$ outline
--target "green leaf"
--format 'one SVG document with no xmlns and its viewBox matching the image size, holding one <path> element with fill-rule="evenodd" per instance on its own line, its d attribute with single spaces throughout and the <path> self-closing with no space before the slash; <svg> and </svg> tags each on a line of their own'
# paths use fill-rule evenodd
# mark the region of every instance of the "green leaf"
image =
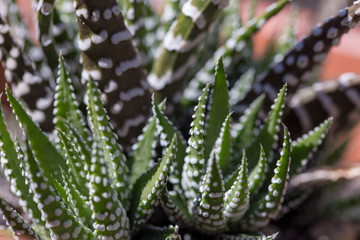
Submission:
<svg viewBox="0 0 360 240">
<path fill-rule="evenodd" d="M 85 125 L 82 114 L 79 109 L 79 103 L 76 99 L 72 82 L 66 69 L 63 57 L 60 54 L 59 61 L 59 75 L 57 79 L 57 83 L 54 106 L 55 115 L 54 122 L 56 127 L 62 132 L 66 133 L 68 128 L 65 125 L 64 119 L 76 129 L 89 147 L 91 147 L 90 135 L 88 130 Z"/>
<path fill-rule="evenodd" d="M 256 131 L 256 123 L 258 119 L 258 114 L 261 109 L 264 98 L 264 95 L 260 95 L 250 106 L 245 112 L 245 113 L 240 119 L 239 124 L 234 124 L 234 128 L 233 147 L 234 157 L 233 155 L 234 162 L 232 165 L 240 164 L 240 160 L 241 156 L 239 156 L 243 149 L 245 149 L 251 144 L 251 140 L 255 138 Z"/>
<path fill-rule="evenodd" d="M 89 196 L 88 188 L 84 188 L 88 182 L 86 178 L 88 165 L 86 165 L 83 159 L 84 158 L 73 143 L 69 138 L 65 136 L 65 134 L 60 131 L 58 131 L 58 136 L 60 137 L 61 143 L 65 150 L 65 156 L 67 164 L 69 167 L 69 176 L 71 176 L 72 184 L 76 185 L 76 188 L 85 196 Z"/>
<path fill-rule="evenodd" d="M 14 239 L 22 238 L 31 239 L 29 238 L 38 240 L 41 239 L 38 235 L 36 231 L 24 220 L 22 216 L 17 213 L 4 199 L 0 197 L 0 212 L 6 222 L 6 224 L 10 229 L 14 237 Z"/>
<path fill-rule="evenodd" d="M 228 228 L 224 216 L 224 184 L 222 175 L 219 166 L 217 162 L 217 157 L 214 151 L 213 151 L 210 156 L 207 166 L 206 173 L 203 178 L 199 188 L 199 197 L 195 201 L 194 205 L 195 219 L 200 224 L 196 224 L 195 228 L 199 231 L 208 235 L 210 235 L 226 231 Z"/>
<path fill-rule="evenodd" d="M 133 195 L 131 203 L 130 214 L 130 223 L 134 234 L 139 230 L 140 226 L 144 224 L 151 216 L 157 203 L 158 203 L 158 199 L 164 186 L 166 186 L 167 181 L 171 166 L 173 161 L 175 157 L 176 147 L 176 142 L 177 138 L 175 134 L 170 145 L 162 159 L 160 160 L 151 168 L 138 179 L 134 186 Z"/>
<path fill-rule="evenodd" d="M 95 135 L 100 141 L 103 153 L 104 153 L 105 161 L 109 167 L 109 175 L 113 180 L 112 186 L 117 192 L 124 207 L 127 208 L 128 206 L 129 196 L 130 190 L 128 186 L 129 182 L 129 171 L 126 164 L 126 157 L 122 153 L 122 147 L 117 143 L 118 137 L 113 131 L 113 126 L 108 122 L 108 117 L 105 110 L 102 105 L 100 92 L 97 88 L 97 84 L 91 77 L 88 82 L 88 110 L 90 118 L 92 125 L 92 129 Z"/>
<path fill-rule="evenodd" d="M 303 170 L 306 166 L 308 162 L 312 157 L 313 153 L 317 151 L 318 148 L 322 143 L 325 137 L 326 133 L 330 127 L 333 120 L 333 118 L 329 118 L 322 123 L 317 127 L 294 142 L 293 141 L 292 147 L 291 158 L 290 177 Z"/>
<path fill-rule="evenodd" d="M 243 73 L 239 79 L 235 83 L 233 87 L 231 88 L 229 96 L 230 105 L 232 106 L 239 102 L 244 98 L 251 88 L 256 79 L 255 76 L 255 68 L 251 68 L 244 73 Z"/>
<path fill-rule="evenodd" d="M 281 155 L 280 159 L 276 163 L 277 168 L 274 170 L 274 174 L 268 187 L 268 192 L 250 208 L 245 217 L 245 222 L 241 225 L 246 229 L 256 229 L 267 225 L 271 219 L 275 218 L 281 208 L 282 202 L 283 202 L 287 184 L 289 179 L 289 172 L 291 148 L 291 142 L 290 137 L 288 131 L 284 125 L 284 137 L 283 148 L 280 155 Z"/>
<path fill-rule="evenodd" d="M 157 126 L 160 133 L 160 138 L 162 139 L 161 144 L 164 144 L 165 140 L 170 143 L 172 136 L 176 135 L 177 139 L 177 153 L 173 165 L 175 170 L 170 175 L 169 181 L 173 184 L 175 189 L 181 191 L 183 190 L 180 182 L 185 158 L 186 154 L 186 144 L 184 139 L 182 135 L 169 119 L 163 114 L 155 102 L 155 100 L 153 97 L 153 110 L 157 120 Z M 167 146 L 162 146 L 165 147 Z"/>
<path fill-rule="evenodd" d="M 222 240 L 256 240 L 275 240 L 277 237 L 278 233 L 275 233 L 275 234 L 267 236 L 263 236 L 249 235 L 245 234 L 233 235 L 221 235 L 219 239 Z"/>
<path fill-rule="evenodd" d="M 189 229 L 193 228 L 193 218 L 191 214 L 189 213 L 186 205 L 182 200 L 178 193 L 174 191 L 168 191 L 166 187 L 165 186 L 162 190 L 160 197 L 160 201 L 163 209 L 171 222 L 178 225 L 183 228 L 187 228 Z"/>
<path fill-rule="evenodd" d="M 251 172 L 249 176 L 249 188 L 250 196 L 253 196 L 257 194 L 259 190 L 262 186 L 266 178 L 266 174 L 268 170 L 267 160 L 262 146 L 260 146 L 260 153 L 259 160 L 257 164 L 253 170 Z"/>
<path fill-rule="evenodd" d="M 183 167 L 181 183 L 184 190 L 185 196 L 191 204 L 193 199 L 195 198 L 199 190 L 199 185 L 201 181 L 204 171 L 205 166 L 206 166 L 204 154 L 204 126 L 205 110 L 206 102 L 210 86 L 209 83 L 204 89 L 197 106 L 195 106 L 193 118 L 193 122 L 191 124 L 190 137 L 188 141 L 188 146 L 186 150 L 187 154 L 185 158 L 185 162 Z"/>
<path fill-rule="evenodd" d="M 40 173 L 44 172 L 39 163 L 31 154 L 28 154 L 27 162 L 29 177 L 31 183 L 30 186 L 34 194 L 34 200 L 38 205 L 38 207 L 42 213 L 42 217 L 46 222 L 45 227 L 50 230 L 52 236 L 56 235 L 68 239 L 71 237 L 75 239 L 79 236 L 85 236 L 91 239 L 96 238 L 89 229 L 83 226 L 75 214 L 64 202 L 52 186 L 54 185 L 52 181 L 49 181 L 49 178 Z"/>
<path fill-rule="evenodd" d="M 224 215 L 228 223 L 236 222 L 241 219 L 247 210 L 249 206 L 249 190 L 247 168 L 247 161 L 246 156 L 244 151 L 243 159 L 241 166 L 238 170 L 237 178 L 236 179 L 230 190 L 225 193 L 225 206 Z"/>
<path fill-rule="evenodd" d="M 66 175 L 67 174 L 63 173 L 64 183 L 64 185 L 61 185 L 55 178 L 53 181 L 56 189 L 63 200 L 76 214 L 83 224 L 87 227 L 91 229 L 93 228 L 93 224 L 94 222 L 92 218 L 92 213 L 91 206 L 87 198 L 80 193 L 79 188 L 76 188 L 72 182 Z M 87 184 L 83 186 L 84 189 L 84 187 L 88 188 L 88 184 Z"/>
<path fill-rule="evenodd" d="M 110 173 L 108 171 L 108 165 L 105 159 L 102 147 L 98 139 L 96 137 L 93 142 L 91 165 L 89 170 L 90 182 L 89 186 L 90 188 L 90 200 L 93 220 L 95 221 L 94 226 L 95 230 L 94 234 L 98 237 L 105 239 L 108 238 L 125 239 L 124 240 L 129 238 L 130 232 L 129 220 L 126 214 L 126 210 L 120 200 L 122 196 L 118 196 L 117 190 L 112 187 L 111 182 L 112 181 Z"/>
<path fill-rule="evenodd" d="M 266 157 L 271 161 L 272 156 L 270 156 L 271 152 L 275 146 L 277 142 L 278 138 L 278 134 L 280 127 L 281 117 L 283 113 L 284 104 L 286 93 L 286 83 L 279 93 L 277 98 L 271 108 L 271 110 L 264 124 L 255 140 L 252 143 L 246 150 L 249 161 L 248 164 L 251 170 L 254 168 L 256 163 L 259 158 L 259 153 L 260 153 L 259 149 L 260 143 L 263 147 L 264 151 Z"/>
<path fill-rule="evenodd" d="M 137 236 L 136 239 L 143 240 L 153 240 L 158 239 L 171 240 L 175 240 L 178 238 L 174 238 L 174 234 L 177 234 L 175 229 L 178 227 L 174 226 L 176 227 L 169 226 L 171 227 L 161 227 L 149 225 L 145 225 L 141 230 Z"/>
<path fill-rule="evenodd" d="M 54 177 L 60 182 L 62 182 L 60 168 L 67 172 L 68 168 L 65 161 L 65 160 L 50 141 L 48 138 L 40 129 L 31 119 L 26 113 L 20 104 L 14 97 L 8 88 L 6 90 L 9 101 L 25 133 L 29 140 L 32 149 L 37 160 L 39 161 L 40 167 L 42 169 L 44 177 L 50 179 Z"/>
<path fill-rule="evenodd" d="M 156 137 L 157 127 L 156 122 L 157 120 L 155 111 L 153 111 L 154 116 L 150 118 L 146 126 L 144 127 L 142 135 L 139 136 L 136 143 L 132 147 L 133 151 L 132 151 L 129 159 L 128 164 L 130 171 L 130 184 L 134 184 L 135 182 L 140 176 L 143 172 L 145 172 L 152 162 L 155 156 L 155 149 L 157 141 Z M 159 106 L 160 110 L 164 108 L 166 102 L 165 101 Z"/>
<path fill-rule="evenodd" d="M 54 4 L 54 0 L 45 0 L 43 1 L 39 1 L 38 4 L 37 18 L 38 40 L 40 43 L 45 56 L 47 62 L 51 69 L 55 70 L 58 64 L 57 56 L 58 56 L 56 48 L 53 40 L 52 31 L 52 24 Z"/>
<path fill-rule="evenodd" d="M 231 112 L 226 118 L 221 129 L 220 135 L 219 136 L 215 143 L 214 149 L 216 153 L 218 156 L 219 161 L 218 163 L 223 174 L 229 173 L 228 172 L 231 165 L 231 145 L 230 124 L 230 118 L 232 114 Z"/>
<path fill-rule="evenodd" d="M 207 122 L 205 139 L 204 146 L 204 155 L 207 160 L 211 151 L 220 132 L 222 124 L 229 113 L 229 95 L 225 72 L 223 62 L 221 57 L 218 61 L 215 74 L 215 78 L 214 85 L 210 99 L 209 107 L 209 111 L 207 117 Z"/>
</svg>

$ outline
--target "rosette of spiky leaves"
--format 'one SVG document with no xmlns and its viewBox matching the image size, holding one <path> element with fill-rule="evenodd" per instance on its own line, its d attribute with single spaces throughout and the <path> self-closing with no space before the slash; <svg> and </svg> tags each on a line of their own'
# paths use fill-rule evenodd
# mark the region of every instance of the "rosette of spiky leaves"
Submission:
<svg viewBox="0 0 360 240">
<path fill-rule="evenodd" d="M 89 80 L 90 77 L 99 82 L 99 87 L 107 101 L 104 101 L 104 105 L 107 110 L 113 124 L 119 137 L 119 142 L 125 147 L 129 147 L 131 142 L 134 142 L 145 124 L 150 112 L 150 96 L 149 87 L 146 81 L 144 72 L 141 66 L 141 56 L 134 47 L 131 41 L 132 35 L 126 27 L 120 10 L 115 0 L 108 0 L 100 2 L 96 1 L 75 0 L 74 4 L 79 30 L 79 47 L 82 52 L 83 69 L 82 74 L 82 80 Z M 120 51 L 123 54 L 113 54 Z"/>
<path fill-rule="evenodd" d="M 330 17 L 323 23 L 315 26 L 310 35 L 300 41 L 281 58 L 277 58 L 271 66 L 268 72 L 259 76 L 253 87 L 246 97 L 238 105 L 246 106 L 262 92 L 266 94 L 264 105 L 265 112 L 269 109 L 272 100 L 276 98 L 276 90 L 285 83 L 288 83 L 289 96 L 288 101 L 290 101 L 292 96 L 300 85 L 311 77 L 312 70 L 326 59 L 328 53 L 332 47 L 338 45 L 342 36 L 347 33 L 350 29 L 355 27 L 360 20 L 360 3 L 356 1 L 349 7 L 341 10 L 336 16 Z M 240 114 L 247 108 L 239 107 Z"/>
<path fill-rule="evenodd" d="M 276 209 L 281 208 L 282 201 L 288 179 L 290 151 L 290 140 L 287 134 L 284 142 L 283 155 L 276 164 L 269 164 L 264 151 L 260 144 L 270 144 L 268 155 L 273 151 L 272 145 L 276 141 L 285 99 L 286 86 L 284 86 L 274 104 L 263 127 L 257 135 L 254 130 L 250 130 L 251 134 L 244 134 L 255 138 L 248 148 L 258 151 L 258 164 L 253 166 L 250 180 L 247 173 L 248 169 L 245 150 L 241 163 L 234 163 L 231 154 L 231 143 L 234 143 L 230 133 L 230 116 L 215 115 L 211 117 L 223 119 L 215 124 L 220 125 L 217 139 L 214 144 L 209 161 L 201 155 L 204 164 L 193 169 L 186 166 L 192 163 L 186 158 L 181 182 L 192 182 L 192 194 L 185 194 L 181 197 L 181 192 L 170 191 L 163 189 L 161 197 L 162 205 L 166 213 L 171 215 L 170 219 L 184 228 L 200 232 L 205 235 L 214 234 L 220 237 L 229 230 L 236 232 L 247 223 L 249 215 L 252 216 L 251 212 L 256 208 L 256 204 L 250 205 L 251 201 L 261 202 L 267 192 L 262 189 L 263 185 L 275 187 L 271 185 L 272 178 L 282 182 L 276 189 L 282 196 L 276 199 Z M 205 120 L 205 97 L 208 92 L 209 85 L 207 85 L 195 109 L 187 154 L 191 153 L 191 147 L 195 148 L 197 154 L 202 154 L 202 145 L 193 144 L 194 139 L 201 143 L 207 133 L 195 130 L 203 125 L 198 123 Z M 244 125 L 254 128 L 258 113 L 261 107 L 262 98 L 260 97 L 254 104 L 242 121 Z M 267 180 L 266 167 L 271 167 L 272 171 L 281 172 Z M 209 98 L 216 98 L 224 89 L 214 86 L 214 94 Z M 222 105 L 216 104 L 208 111 L 219 111 Z M 235 173 L 228 172 L 231 168 L 226 170 L 228 163 L 236 168 Z M 274 211 L 263 221 L 267 222 L 276 215 Z M 255 223 L 242 229 L 258 229 Z M 216 79 L 226 85 L 226 78 Z M 255 196 L 250 199 L 250 185 Z M 196 182 L 195 177 L 200 175 L 201 182 Z M 227 93 L 221 101 L 228 101 Z M 225 169 L 226 175 L 224 179 L 221 169 Z M 187 186 L 182 184 L 185 192 Z M 194 212 L 194 217 L 189 213 Z M 222 64 L 218 65 L 222 69 Z"/>
</svg>

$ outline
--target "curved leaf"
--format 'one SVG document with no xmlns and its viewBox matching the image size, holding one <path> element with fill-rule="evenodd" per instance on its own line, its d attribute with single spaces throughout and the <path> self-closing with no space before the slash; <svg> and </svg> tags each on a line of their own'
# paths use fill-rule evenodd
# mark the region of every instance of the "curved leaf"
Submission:
<svg viewBox="0 0 360 240">
<path fill-rule="evenodd" d="M 155 165 L 140 177 L 135 184 L 133 189 L 133 195 L 131 203 L 130 214 L 130 220 L 133 234 L 139 230 L 140 226 L 144 224 L 151 216 L 157 203 L 162 190 L 166 184 L 172 163 L 175 157 L 176 147 L 176 142 L 177 138 L 175 134 L 170 145 L 162 159 L 158 161 Z"/>
</svg>

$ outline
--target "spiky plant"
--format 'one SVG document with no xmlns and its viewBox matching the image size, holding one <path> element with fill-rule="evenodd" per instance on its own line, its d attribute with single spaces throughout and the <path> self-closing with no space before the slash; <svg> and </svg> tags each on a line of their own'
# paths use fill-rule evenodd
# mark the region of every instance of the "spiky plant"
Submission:
<svg viewBox="0 0 360 240">
<path fill-rule="evenodd" d="M 25 100 L 30 118 L 8 88 L 7 96 L 24 132 L 24 140 L 12 139 L 1 114 L 0 135 L 2 164 L 13 191 L 20 199 L 24 210 L 33 221 L 28 223 L 2 200 L 0 207 L 15 236 L 22 235 L 46 239 L 127 239 L 132 238 L 147 239 L 181 238 L 178 227 L 172 228 L 158 216 L 147 224 L 160 198 L 162 207 L 171 222 L 180 226 L 180 234 L 195 238 L 244 239 L 275 239 L 276 235 L 263 236 L 259 233 L 270 221 L 278 219 L 303 201 L 312 189 L 303 191 L 299 173 L 318 162 L 319 150 L 333 116 L 336 129 L 344 123 L 352 110 L 358 110 L 360 99 L 360 82 L 358 77 L 348 75 L 333 83 L 317 83 L 309 89 L 299 87 L 312 77 L 312 71 L 321 64 L 332 47 L 338 45 L 341 37 L 360 21 L 360 4 L 359 0 L 312 29 L 312 33 L 293 47 L 294 31 L 289 31 L 288 41 L 274 47 L 279 52 L 271 65 L 268 59 L 255 63 L 251 58 L 251 38 L 268 20 L 288 4 L 291 0 L 280 0 L 268 7 L 264 13 L 244 24 L 233 19 L 239 19 L 237 3 L 224 1 L 165 1 L 165 11 L 161 17 L 154 15 L 147 1 L 82 0 L 36 1 L 39 49 L 27 35 L 19 39 L 11 29 L 24 27 L 13 0 L 4 0 L 10 9 L 0 20 L 0 55 L 7 80 L 11 84 L 14 95 Z M 35 123 L 40 123 L 40 128 L 50 133 L 55 127 L 54 142 L 50 141 Z M 293 135 L 300 138 L 292 142 L 286 126 L 280 134 L 282 120 Z M 186 128 L 193 105 L 195 109 L 190 131 Z M 226 44 L 216 42 L 217 36 L 227 39 Z M 278 148 L 279 136 L 283 139 L 282 149 Z M 333 179 L 324 177 L 319 182 L 327 182 Z M 182 133 L 176 129 L 175 125 L 181 125 Z M 326 204 L 334 207 L 337 201 Z M 290 180 L 290 191 L 285 194 Z M 154 161 L 159 155 L 162 160 Z M 188 136 L 188 145 L 184 140 Z"/>
</svg>

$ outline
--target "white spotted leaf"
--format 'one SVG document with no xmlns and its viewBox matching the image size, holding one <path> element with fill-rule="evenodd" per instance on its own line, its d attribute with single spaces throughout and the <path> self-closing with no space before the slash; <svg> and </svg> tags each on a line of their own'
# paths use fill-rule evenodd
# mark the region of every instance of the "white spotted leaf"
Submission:
<svg viewBox="0 0 360 240">
<path fill-rule="evenodd" d="M 294 175 L 305 168 L 312 155 L 322 143 L 328 130 L 330 127 L 333 120 L 331 117 L 317 127 L 294 142 L 293 141 L 292 147 L 291 158 L 292 160 L 290 170 L 290 176 Z"/>
<path fill-rule="evenodd" d="M 153 166 L 140 177 L 135 183 L 134 187 L 129 216 L 132 230 L 133 234 L 137 232 L 142 225 L 150 218 L 154 210 L 154 208 L 157 204 L 162 190 L 167 183 L 169 173 L 176 154 L 176 146 L 177 138 L 175 134 L 172 140 L 163 157 Z"/>
<path fill-rule="evenodd" d="M 204 154 L 204 126 L 206 102 L 209 91 L 210 85 L 209 83 L 204 89 L 197 106 L 195 106 L 194 111 L 193 120 L 191 124 L 190 137 L 188 141 L 188 146 L 186 150 L 187 156 L 186 154 L 184 166 L 182 172 L 181 184 L 184 190 L 185 197 L 188 199 L 190 204 L 195 197 L 198 193 L 198 189 L 203 175 L 205 166 L 206 166 Z"/>
<path fill-rule="evenodd" d="M 92 125 L 92 130 L 94 134 L 98 139 L 103 152 L 105 161 L 109 168 L 109 175 L 113 180 L 112 186 L 118 193 L 122 203 L 126 209 L 128 207 L 129 195 L 129 190 L 128 185 L 129 179 L 128 177 L 129 171 L 126 164 L 126 157 L 122 152 L 122 148 L 118 142 L 117 143 L 118 136 L 113 132 L 113 128 L 109 121 L 105 110 L 102 105 L 100 92 L 97 88 L 96 83 L 91 77 L 88 82 L 88 111 Z"/>
<path fill-rule="evenodd" d="M 30 239 L 34 240 L 38 240 L 42 239 L 38 235 L 36 231 L 24 220 L 22 216 L 15 211 L 4 199 L 0 197 L 0 212 L 6 222 L 6 224 L 10 229 L 15 239 L 22 238 Z"/>
<path fill-rule="evenodd" d="M 247 164 L 247 159 L 244 151 L 242 162 L 240 167 L 238 170 L 237 178 L 236 179 L 229 190 L 225 194 L 225 206 L 224 215 L 229 225 L 230 224 L 239 221 L 243 216 L 248 209 L 249 205 L 249 190 Z"/>
<path fill-rule="evenodd" d="M 12 94 L 9 89 L 6 89 L 8 99 L 28 139 L 35 156 L 38 161 L 43 172 L 44 177 L 50 179 L 54 177 L 60 182 L 62 182 L 60 168 L 67 172 L 68 168 L 65 160 L 48 138 L 32 120 L 26 113 L 20 104 L 15 98 Z"/>
<path fill-rule="evenodd" d="M 89 238 L 93 238 L 95 237 L 90 230 L 84 226 L 73 211 L 66 205 L 64 201 L 54 188 L 53 185 L 52 177 L 48 178 L 42 174 L 38 174 L 44 171 L 33 153 L 35 151 L 31 149 L 29 141 L 26 141 L 28 149 L 26 161 L 27 165 L 27 171 L 29 179 L 32 184 L 30 184 L 31 189 L 34 193 L 34 200 L 37 204 L 42 214 L 43 219 L 46 222 L 45 227 L 52 233 L 49 235 L 56 235 L 61 236 L 61 238 L 76 238 L 84 235 Z"/>
<path fill-rule="evenodd" d="M 282 117 L 285 99 L 286 93 L 286 83 L 279 93 L 277 98 L 272 106 L 272 107 L 265 122 L 256 138 L 246 150 L 247 155 L 249 160 L 248 164 L 251 171 L 255 167 L 256 163 L 259 158 L 259 152 L 260 154 L 259 148 L 260 144 L 262 144 L 265 155 L 269 160 L 273 157 L 270 155 L 278 138 L 278 133 L 280 129 L 281 117 Z"/>
<path fill-rule="evenodd" d="M 91 141 L 89 141 L 89 132 L 85 125 L 84 119 L 82 114 L 79 108 L 79 103 L 75 96 L 75 90 L 73 86 L 68 72 L 67 72 L 63 57 L 64 56 L 60 55 L 59 60 L 59 71 L 58 75 L 54 106 L 55 111 L 55 115 L 54 119 L 56 128 L 63 132 L 67 132 L 68 128 L 64 125 L 66 125 L 65 121 L 70 124 L 74 127 L 84 140 L 87 145 L 91 148 Z"/>
<path fill-rule="evenodd" d="M 117 189 L 113 188 L 111 176 L 108 171 L 108 165 L 105 158 L 101 144 L 97 138 L 95 137 L 93 142 L 91 164 L 89 170 L 90 201 L 91 207 L 93 213 L 92 217 L 95 222 L 93 226 L 95 230 L 94 233 L 97 237 L 104 238 L 109 238 L 127 240 L 130 233 L 130 227 L 129 220 L 126 214 L 126 210 L 120 200 Z"/>
<path fill-rule="evenodd" d="M 156 122 L 157 120 L 155 111 L 153 111 L 154 116 L 149 119 L 147 125 L 144 127 L 142 135 L 138 136 L 138 140 L 133 147 L 133 151 L 131 152 L 128 164 L 130 171 L 130 184 L 134 184 L 137 179 L 139 178 L 142 173 L 146 171 L 148 167 L 152 162 L 154 158 L 155 149 L 157 142 L 156 134 L 157 130 L 157 126 Z M 158 107 L 162 110 L 165 105 L 165 101 Z"/>
<path fill-rule="evenodd" d="M 206 172 L 199 186 L 199 193 L 198 197 L 194 200 L 194 210 L 195 220 L 199 223 L 195 226 L 197 230 L 203 233 L 210 234 L 215 234 L 229 230 L 228 229 L 224 214 L 224 196 L 225 192 L 223 178 L 221 171 L 217 162 L 217 157 L 214 151 L 210 154 L 210 158 L 207 163 Z"/>
<path fill-rule="evenodd" d="M 283 148 L 280 155 L 280 159 L 276 163 L 276 167 L 274 170 L 274 174 L 271 180 L 271 182 L 265 195 L 261 196 L 256 202 L 252 204 L 249 211 L 246 213 L 244 221 L 241 225 L 248 229 L 256 229 L 264 226 L 268 224 L 270 220 L 276 217 L 278 213 L 281 208 L 284 198 L 285 193 L 289 178 L 289 174 L 291 158 L 290 159 L 291 149 L 291 142 L 290 137 L 288 131 L 284 125 L 284 135 Z"/>
</svg>

